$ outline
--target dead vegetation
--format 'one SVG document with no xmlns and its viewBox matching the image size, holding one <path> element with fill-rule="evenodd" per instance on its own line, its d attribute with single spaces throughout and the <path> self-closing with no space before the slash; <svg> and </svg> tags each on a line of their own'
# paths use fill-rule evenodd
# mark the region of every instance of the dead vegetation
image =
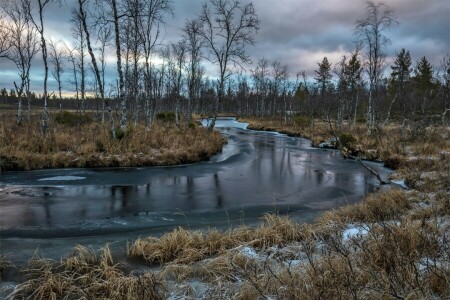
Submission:
<svg viewBox="0 0 450 300">
<path fill-rule="evenodd" d="M 306 137 L 312 140 L 312 145 L 316 147 L 327 141 L 331 141 L 331 145 L 341 149 L 344 157 L 373 160 L 382 160 L 386 166 L 396 170 L 395 178 L 405 179 L 407 184 L 412 188 L 423 191 L 450 190 L 450 153 L 450 127 L 446 126 L 413 123 L 407 124 L 391 124 L 378 128 L 376 132 L 368 134 L 366 125 L 356 124 L 352 126 L 345 124 L 338 130 L 333 124 L 320 120 L 315 120 L 314 125 L 299 123 L 294 119 L 285 123 L 282 119 L 265 118 L 251 119 L 240 119 L 240 121 L 249 123 L 249 129 L 277 131 L 290 135 Z M 338 143 L 333 142 L 337 137 Z"/>
<path fill-rule="evenodd" d="M 18 125 L 10 118 L 4 118 L 0 123 L 0 170 L 26 170 L 46 168 L 87 167 L 114 167 L 171 165 L 196 162 L 207 159 L 216 153 L 220 152 L 225 141 L 218 132 L 210 132 L 197 126 L 192 126 L 179 128 L 172 124 L 156 122 L 149 131 L 143 125 L 129 126 L 126 132 L 117 131 L 118 140 L 113 140 L 108 124 L 91 122 L 87 116 L 81 122 L 75 123 L 71 122 L 53 123 L 47 135 L 43 136 L 37 123 Z"/>
<path fill-rule="evenodd" d="M 72 255 L 59 262 L 42 258 L 38 256 L 33 257 L 22 271 L 28 279 L 17 286 L 7 298 L 14 299 L 21 299 L 25 297 L 32 299 L 154 299 L 164 299 L 165 289 L 157 273 L 148 272 L 134 275 L 126 275 L 122 264 L 114 264 L 108 245 L 98 251 L 81 246 L 76 246 Z"/>
<path fill-rule="evenodd" d="M 9 270 L 14 267 L 14 265 L 6 256 L 2 255 L 0 255 L 0 282 L 1 282 L 3 278 L 5 273 Z"/>
<path fill-rule="evenodd" d="M 394 189 L 369 195 L 359 203 L 327 212 L 311 224 L 298 224 L 286 216 L 265 215 L 259 226 L 230 228 L 226 231 L 215 230 L 195 231 L 179 228 L 160 237 L 145 237 L 127 244 L 127 256 L 143 259 L 148 265 L 159 269 L 158 273 L 146 272 L 138 275 L 126 274 L 121 264 L 114 265 L 106 247 L 100 254 L 83 247 L 76 248 L 75 255 L 59 262 L 46 262 L 36 267 L 33 259 L 24 271 L 28 279 L 16 287 L 12 299 L 27 296 L 46 298 L 81 298 L 148 299 L 163 297 L 194 299 L 208 299 L 450 299 L 450 238 L 449 155 L 448 129 L 428 129 L 428 134 L 419 139 L 401 140 L 403 144 L 395 146 L 364 138 L 355 133 L 355 143 L 370 145 L 399 162 L 396 166 L 398 178 L 405 178 L 411 190 Z M 382 145 L 390 147 L 383 150 Z"/>
</svg>

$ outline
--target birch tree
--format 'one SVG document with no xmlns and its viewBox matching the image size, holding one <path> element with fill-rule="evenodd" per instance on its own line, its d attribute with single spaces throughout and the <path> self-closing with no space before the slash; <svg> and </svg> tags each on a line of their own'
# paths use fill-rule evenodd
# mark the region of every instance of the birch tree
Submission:
<svg viewBox="0 0 450 300">
<path fill-rule="evenodd" d="M 269 77 L 270 72 L 269 71 L 269 64 L 267 59 L 264 58 L 258 61 L 257 66 L 252 72 L 252 74 L 256 96 L 256 104 L 258 113 L 260 117 L 267 113 L 266 109 L 268 108 L 266 102 L 268 97 L 269 91 L 269 86 L 270 82 Z"/>
<path fill-rule="evenodd" d="M 57 82 L 58 86 L 58 91 L 60 102 L 62 99 L 62 76 L 65 70 L 64 60 L 65 60 L 66 55 L 63 49 L 59 45 L 60 43 L 50 40 L 49 45 L 50 50 L 49 53 L 49 60 L 52 65 L 52 69 L 51 72 L 53 76 Z"/>
<path fill-rule="evenodd" d="M 225 83 L 231 74 L 230 64 L 242 67 L 242 63 L 250 63 L 250 57 L 246 54 L 245 47 L 255 43 L 254 35 L 259 28 L 260 22 L 252 3 L 244 4 L 237 0 L 211 0 L 203 6 L 199 18 L 203 24 L 199 34 L 204 39 L 205 45 L 209 50 L 210 54 L 207 58 L 214 64 L 218 64 L 219 70 L 219 74 L 217 82 L 217 95 L 213 107 L 213 118 L 210 124 L 210 130 L 214 127 L 220 105 L 224 97 L 224 93 Z"/>
<path fill-rule="evenodd" d="M 6 58 L 9 50 L 11 46 L 10 47 L 9 31 L 7 25 L 6 18 L 3 13 L 4 12 L 0 11 L 0 58 Z"/>
<path fill-rule="evenodd" d="M 203 41 L 200 37 L 200 31 L 202 24 L 197 20 L 190 20 L 186 22 L 184 28 L 183 27 L 184 38 L 187 44 L 186 50 L 188 58 L 187 76 L 188 94 L 188 101 L 186 115 L 186 119 L 187 123 L 191 123 L 192 116 L 193 106 L 197 99 L 199 95 L 203 70 L 200 65 L 201 57 L 201 49 L 203 45 Z"/>
<path fill-rule="evenodd" d="M 111 108 L 108 101 L 105 97 L 105 92 L 104 86 L 102 83 L 100 72 L 98 68 L 97 61 L 91 43 L 90 32 L 87 23 L 86 7 L 85 6 L 86 0 L 78 0 L 78 15 L 81 21 L 82 27 L 86 37 L 86 42 L 88 50 L 91 60 L 99 90 L 102 101 L 105 105 L 109 113 L 110 120 L 111 126 L 111 132 L 114 139 L 116 139 L 114 120 Z"/>
<path fill-rule="evenodd" d="M 18 84 L 14 82 L 18 103 L 17 124 L 21 124 L 24 120 L 22 100 L 25 93 L 28 101 L 28 119 L 30 119 L 30 93 L 29 88 L 31 61 L 38 51 L 38 43 L 37 34 L 31 22 L 28 11 L 28 7 L 25 2 L 19 1 L 10 1 L 2 3 L 2 9 L 8 17 L 5 24 L 6 28 L 1 29 L 7 31 L 8 38 L 10 38 L 7 56 L 17 67 L 20 79 L 20 83 Z"/>
<path fill-rule="evenodd" d="M 376 123 L 376 105 L 379 87 L 385 65 L 385 57 L 386 55 L 384 51 L 389 42 L 389 40 L 385 33 L 388 29 L 398 22 L 397 22 L 392 10 L 382 3 L 376 4 L 371 1 L 366 1 L 366 18 L 356 21 L 356 34 L 366 49 L 367 65 L 367 71 L 369 79 L 369 91 L 368 108 L 367 121 L 369 132 L 375 129 Z"/>
<path fill-rule="evenodd" d="M 60 0 L 37 0 L 37 6 L 38 16 L 36 19 L 33 15 L 33 7 L 30 0 L 22 0 L 27 9 L 30 18 L 40 36 L 41 42 L 40 46 L 44 64 L 44 73 L 43 94 L 44 104 L 43 111 L 41 117 L 41 130 L 44 135 L 46 135 L 48 130 L 48 92 L 47 88 L 48 74 L 48 54 L 46 41 L 44 33 L 45 28 L 44 25 L 44 13 L 49 4 L 57 2 L 60 3 Z"/>
<path fill-rule="evenodd" d="M 186 49 L 187 45 L 185 39 L 178 42 L 171 44 L 172 52 L 175 58 L 174 79 L 173 90 L 175 98 L 175 107 L 176 125 L 179 126 L 179 118 L 181 101 L 182 83 L 182 79 L 183 71 L 185 67 L 186 55 Z"/>
<path fill-rule="evenodd" d="M 146 124 L 148 129 L 152 123 L 155 105 L 152 90 L 153 89 L 152 84 L 153 80 L 152 75 L 151 57 L 154 53 L 160 37 L 160 30 L 166 23 L 165 18 L 168 16 L 173 16 L 173 8 L 171 0 L 145 0 L 142 7 L 139 30 L 143 55 L 144 57 L 144 74 L 145 106 Z"/>
<path fill-rule="evenodd" d="M 76 91 L 77 100 L 80 100 L 79 104 L 82 115 L 85 113 L 85 109 L 86 73 L 86 51 L 87 53 L 85 35 L 82 22 L 80 15 L 75 8 L 72 12 L 72 16 L 71 20 L 72 24 L 72 36 L 75 40 L 73 50 L 70 51 L 69 59 L 72 63 L 74 76 L 74 80 Z"/>
</svg>

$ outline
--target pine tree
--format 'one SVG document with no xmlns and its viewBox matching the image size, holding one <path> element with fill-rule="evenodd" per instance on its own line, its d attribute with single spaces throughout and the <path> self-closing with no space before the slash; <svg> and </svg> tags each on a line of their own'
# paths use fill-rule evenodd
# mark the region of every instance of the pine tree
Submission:
<svg viewBox="0 0 450 300">
<path fill-rule="evenodd" d="M 329 86 L 330 86 L 332 77 L 331 72 L 331 62 L 330 64 L 327 58 L 328 57 L 324 57 L 322 61 L 323 62 L 318 63 L 319 69 L 314 71 L 317 75 L 315 78 L 320 89 L 320 92 L 322 96 L 323 97 Z"/>
<path fill-rule="evenodd" d="M 418 98 L 421 99 L 420 105 L 422 113 L 424 113 L 431 99 L 431 97 L 434 86 L 433 69 L 431 65 L 428 61 L 424 55 L 417 64 L 415 71 L 415 75 L 414 80 L 416 84 Z"/>
<path fill-rule="evenodd" d="M 394 63 L 391 67 L 391 77 L 389 83 L 389 87 L 390 92 L 393 96 L 391 107 L 394 102 L 398 99 L 401 104 L 402 108 L 403 115 L 407 114 L 406 113 L 406 96 L 407 90 L 406 88 L 410 81 L 412 69 L 411 67 L 412 63 L 411 59 L 410 52 L 403 49 L 397 54 L 397 57 Z M 390 115 L 390 109 L 389 112 Z"/>
</svg>

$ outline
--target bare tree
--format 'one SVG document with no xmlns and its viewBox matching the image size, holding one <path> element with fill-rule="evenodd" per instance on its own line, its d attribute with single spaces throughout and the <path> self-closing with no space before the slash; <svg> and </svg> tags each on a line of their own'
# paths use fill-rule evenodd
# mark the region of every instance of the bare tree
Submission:
<svg viewBox="0 0 450 300">
<path fill-rule="evenodd" d="M 252 75 L 254 83 L 255 91 L 257 99 L 256 102 L 257 110 L 260 117 L 267 113 L 268 106 L 266 108 L 269 91 L 270 80 L 269 77 L 269 63 L 267 59 L 264 58 L 258 61 L 256 69 L 252 71 Z"/>
<path fill-rule="evenodd" d="M 26 6 L 31 20 L 39 34 L 41 39 L 41 49 L 44 65 L 44 88 L 43 95 L 44 103 L 43 112 L 41 116 L 41 129 L 44 136 L 48 130 L 48 93 L 47 89 L 48 73 L 48 57 L 46 41 L 44 34 L 44 13 L 47 6 L 51 3 L 56 2 L 61 2 L 58 0 L 37 0 L 38 10 L 38 19 L 33 17 L 31 0 L 23 0 L 24 5 Z"/>
<path fill-rule="evenodd" d="M 69 59 L 73 62 L 74 80 L 80 86 L 76 86 L 77 90 L 77 99 L 80 95 L 80 105 L 81 113 L 84 114 L 85 112 L 86 88 L 86 60 L 85 62 L 86 54 L 86 42 L 85 35 L 81 18 L 79 13 L 75 8 L 72 12 L 72 16 L 71 20 L 72 24 L 72 35 L 75 40 L 75 44 L 74 51 L 72 51 L 73 56 Z M 79 72 L 79 81 L 77 75 Z"/>
<path fill-rule="evenodd" d="M 18 100 L 17 124 L 22 124 L 24 117 L 22 106 L 22 100 L 24 93 L 27 97 L 28 101 L 28 119 L 30 119 L 30 98 L 29 87 L 31 62 L 33 58 L 38 51 L 38 45 L 37 34 L 33 26 L 29 17 L 28 8 L 25 2 L 21 1 L 9 1 L 2 3 L 1 7 L 8 17 L 6 27 L 2 29 L 8 32 L 7 33 L 10 38 L 9 45 L 10 48 L 7 54 L 7 57 L 14 62 L 19 72 L 20 82 L 18 86 L 15 81 L 14 84 Z"/>
<path fill-rule="evenodd" d="M 201 57 L 201 49 L 203 45 L 203 41 L 200 37 L 200 31 L 202 24 L 197 20 L 188 20 L 185 24 L 183 31 L 187 46 L 188 64 L 187 70 L 188 92 L 189 96 L 188 99 L 188 103 L 186 113 L 186 121 L 190 124 L 192 117 L 193 105 L 199 95 L 201 81 L 203 70 L 200 65 Z"/>
<path fill-rule="evenodd" d="M 376 4 L 371 1 L 366 1 L 366 18 L 356 21 L 356 33 L 358 37 L 363 43 L 366 49 L 367 63 L 367 70 L 369 78 L 369 91 L 368 108 L 367 121 L 370 133 L 375 127 L 376 125 L 376 102 L 378 89 L 385 65 L 385 55 L 384 50 L 389 41 L 385 33 L 391 26 L 397 23 L 397 22 L 392 10 L 382 3 Z"/>
<path fill-rule="evenodd" d="M 175 103 L 176 125 L 179 126 L 179 120 L 180 106 L 182 87 L 182 79 L 183 69 L 185 68 L 186 56 L 186 49 L 187 45 L 185 40 L 181 40 L 181 41 L 171 44 L 172 52 L 175 58 L 174 79 L 174 83 L 173 85 L 174 89 Z"/>
<path fill-rule="evenodd" d="M 55 42 L 51 40 L 50 39 L 49 46 L 50 49 L 49 54 L 49 60 L 53 67 L 51 72 L 58 84 L 58 90 L 60 102 L 62 99 L 62 79 L 61 79 L 64 72 L 64 62 L 66 55 L 64 49 L 59 46 L 58 47 L 59 42 Z"/>
<path fill-rule="evenodd" d="M 100 51 L 100 55 L 99 59 L 101 68 L 101 80 L 100 84 L 104 90 L 105 84 L 105 80 L 106 58 L 106 48 L 109 44 L 111 37 L 112 34 L 111 29 L 109 26 L 103 26 L 100 30 L 98 35 L 98 39 L 100 44 L 99 51 Z M 103 100 L 102 105 L 102 117 L 101 119 L 103 124 L 104 120 L 105 103 Z"/>
<path fill-rule="evenodd" d="M 237 0 L 210 0 L 208 3 L 204 4 L 199 18 L 203 23 L 200 34 L 210 52 L 209 61 L 219 64 L 219 75 L 217 91 L 217 95 L 213 109 L 213 119 L 210 125 L 210 130 L 214 127 L 218 112 L 219 106 L 223 100 L 225 83 L 231 74 L 230 69 L 230 62 L 237 66 L 241 66 L 241 64 L 250 62 L 250 58 L 245 51 L 245 45 L 254 45 L 254 34 L 259 28 L 260 23 L 254 7 L 252 3 L 244 4 Z"/>
<path fill-rule="evenodd" d="M 72 48 L 69 46 L 65 45 L 67 54 L 67 58 L 70 63 L 71 63 L 72 69 L 72 73 L 73 79 L 68 81 L 70 82 L 68 83 L 74 84 L 73 85 L 75 89 L 75 96 L 78 103 L 79 99 L 79 90 L 78 74 L 77 61 L 76 50 Z"/>
<path fill-rule="evenodd" d="M 139 30 L 142 46 L 142 50 L 144 58 L 144 79 L 145 101 L 145 106 L 146 124 L 148 128 L 151 125 L 154 112 L 154 98 L 152 95 L 152 81 L 153 83 L 150 58 L 154 53 L 158 41 L 160 36 L 160 29 L 165 23 L 165 18 L 168 14 L 173 16 L 173 8 L 171 0 L 145 0 L 142 6 Z"/>
<path fill-rule="evenodd" d="M 8 51 L 11 47 L 9 41 L 9 32 L 5 16 L 2 13 L 2 11 L 0 11 L 0 58 L 5 57 L 7 57 L 8 53 Z"/>
<path fill-rule="evenodd" d="M 111 130 L 113 138 L 116 139 L 114 120 L 111 108 L 108 101 L 105 97 L 103 82 L 101 79 L 100 71 L 99 71 L 96 58 L 91 45 L 90 32 L 87 23 L 87 17 L 85 7 L 86 0 L 78 0 L 78 14 L 82 24 L 83 30 L 86 36 L 86 40 L 88 51 L 90 56 L 96 79 L 100 93 L 101 98 L 107 109 L 109 113 L 111 126 Z"/>
<path fill-rule="evenodd" d="M 121 42 L 120 44 L 120 26 L 119 19 L 120 17 L 117 2 L 117 0 L 107 0 L 111 7 L 113 19 L 112 20 L 114 25 L 115 41 L 116 52 L 117 64 L 117 71 L 119 78 L 119 94 L 121 117 L 121 129 L 124 130 L 126 129 L 127 115 L 127 100 L 125 95 L 124 86 L 124 77 L 122 67 Z"/>
<path fill-rule="evenodd" d="M 272 64 L 272 72 L 273 82 L 272 86 L 273 92 L 272 90 L 273 102 L 273 114 L 275 115 L 278 111 L 277 102 L 277 98 L 282 100 L 283 109 L 284 113 L 284 121 L 287 122 L 287 115 L 288 111 L 287 102 L 288 77 L 289 76 L 288 69 L 288 65 L 283 65 L 278 61 L 274 61 Z"/>
</svg>

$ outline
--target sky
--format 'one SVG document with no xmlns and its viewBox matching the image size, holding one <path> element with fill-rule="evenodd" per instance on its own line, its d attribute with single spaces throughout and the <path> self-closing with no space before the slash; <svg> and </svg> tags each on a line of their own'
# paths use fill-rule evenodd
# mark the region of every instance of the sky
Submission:
<svg viewBox="0 0 450 300">
<path fill-rule="evenodd" d="M 364 0 L 254 0 L 253 3 L 260 20 L 260 29 L 256 35 L 256 44 L 246 48 L 254 64 L 246 66 L 247 72 L 255 67 L 256 62 L 263 57 L 271 61 L 277 60 L 286 65 L 292 75 L 303 69 L 312 78 L 318 62 L 325 56 L 335 65 L 344 54 L 348 54 L 354 47 L 354 39 L 355 21 L 365 17 Z M 404 48 L 410 51 L 414 63 L 424 55 L 434 66 L 438 67 L 443 57 L 450 53 L 450 0 L 386 0 L 382 2 L 392 9 L 399 23 L 386 33 L 391 41 L 386 50 L 388 63 L 393 61 L 394 54 Z M 162 36 L 162 43 L 178 41 L 181 36 L 181 28 L 187 19 L 196 18 L 206 0 L 173 0 L 174 17 L 166 17 L 167 24 Z M 75 4 L 75 0 L 64 0 L 62 6 L 54 5 L 45 12 L 46 37 L 56 41 L 61 40 L 67 43 L 71 42 L 70 10 Z M 0 57 L 0 87 L 13 88 L 13 82 L 19 80 L 14 63 Z M 33 61 L 31 76 L 31 90 L 38 92 L 42 91 L 43 64 L 40 52 Z M 107 78 L 112 80 L 116 77 L 113 52 L 111 50 L 107 68 Z M 67 64 L 63 89 L 67 95 L 72 94 L 73 89 L 67 81 L 70 71 Z M 207 76 L 214 78 L 216 69 L 205 61 Z M 56 82 L 49 73 L 49 91 L 57 91 Z"/>
</svg>

